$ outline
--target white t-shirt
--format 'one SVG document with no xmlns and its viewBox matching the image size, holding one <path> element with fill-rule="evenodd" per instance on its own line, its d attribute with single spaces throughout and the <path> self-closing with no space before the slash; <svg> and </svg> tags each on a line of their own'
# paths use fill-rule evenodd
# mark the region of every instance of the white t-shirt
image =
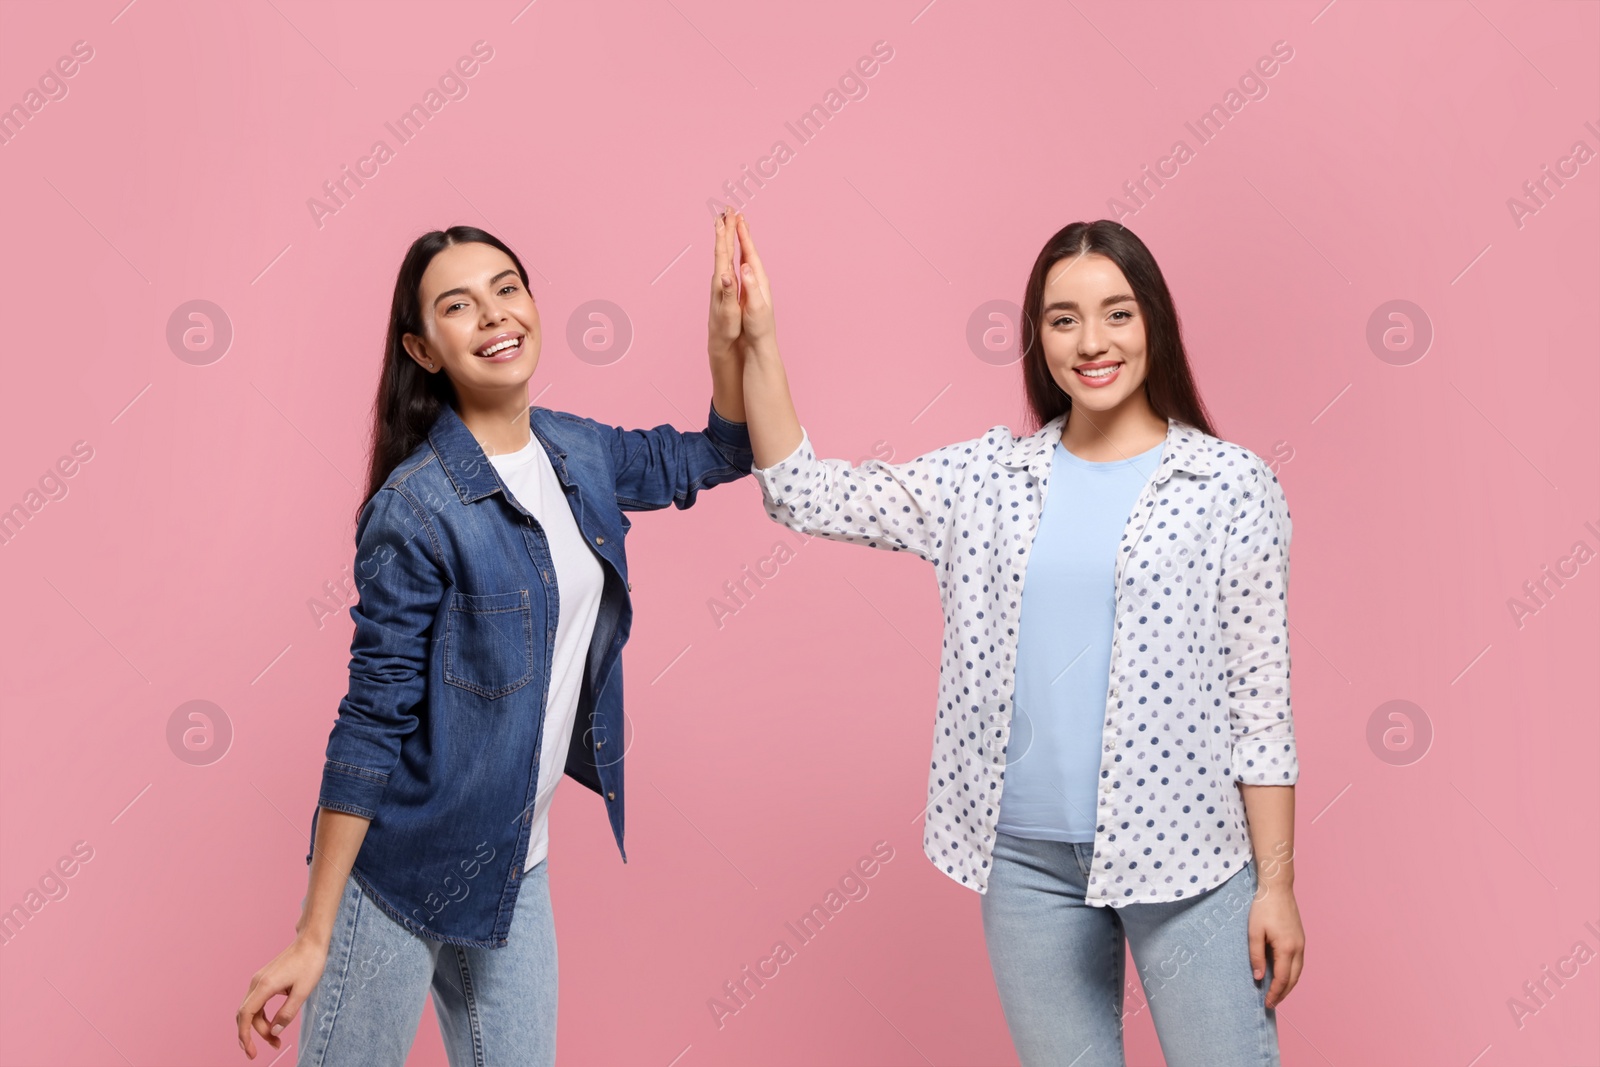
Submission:
<svg viewBox="0 0 1600 1067">
<path fill-rule="evenodd" d="M 530 870 L 546 857 L 548 849 L 548 813 L 556 787 L 561 781 L 571 741 L 584 671 L 603 586 L 602 564 L 583 537 L 548 456 L 536 437 L 530 436 L 529 444 L 516 452 L 488 457 L 517 502 L 533 515 L 545 533 L 554 564 L 559 601 L 558 619 L 548 697 L 543 727 L 532 829 L 525 870 Z"/>
</svg>

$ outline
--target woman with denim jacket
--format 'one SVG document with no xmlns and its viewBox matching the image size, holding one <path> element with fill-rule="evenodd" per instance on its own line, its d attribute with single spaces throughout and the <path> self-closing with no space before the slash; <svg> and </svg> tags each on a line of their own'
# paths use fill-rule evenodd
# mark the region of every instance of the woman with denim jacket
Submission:
<svg viewBox="0 0 1600 1067">
<path fill-rule="evenodd" d="M 305 1009 L 299 1040 L 301 1065 L 400 1065 L 406 1057 L 430 990 L 451 1064 L 553 1064 L 558 963 L 546 876 L 547 808 L 564 772 L 602 795 L 619 851 L 623 843 L 623 723 L 620 657 L 632 620 L 624 545 L 628 511 L 691 506 L 700 490 L 743 477 L 752 463 L 743 412 L 737 297 L 716 282 L 732 265 L 719 259 L 713 276 L 708 345 L 714 392 L 706 430 L 682 433 L 668 426 L 632 431 L 528 404 L 528 383 L 541 353 L 541 319 L 520 259 L 498 239 L 475 227 L 457 226 L 417 238 L 403 260 L 396 283 L 376 404 L 368 493 L 358 517 L 350 681 L 329 740 L 311 836 L 309 887 L 292 945 L 254 975 L 236 1019 L 241 1047 L 253 1060 L 255 1035 L 280 1049 L 283 1029 Z M 731 241 L 721 240 L 716 255 L 731 258 Z M 267 1001 L 287 996 L 269 1018 Z"/>
<path fill-rule="evenodd" d="M 1167 1064 L 1236 1066 L 1279 1063 L 1274 1008 L 1299 980 L 1305 939 L 1293 892 L 1293 797 L 1298 768 L 1289 704 L 1286 596 L 1291 519 L 1275 472 L 1249 449 L 1215 438 L 1194 385 L 1167 284 L 1144 243 L 1117 222 L 1073 223 L 1049 238 L 1033 265 L 1022 302 L 1021 368 L 1036 433 L 1018 438 L 1003 426 L 900 464 L 818 459 L 795 413 L 776 343 L 770 287 L 742 216 L 738 217 L 745 403 L 757 477 L 769 517 L 795 530 L 833 540 L 917 554 L 935 565 L 946 617 L 924 839 L 925 854 L 952 879 L 979 892 L 986 945 L 1007 1023 L 1023 1065 L 1122 1066 L 1124 964 L 1129 943 Z"/>
</svg>

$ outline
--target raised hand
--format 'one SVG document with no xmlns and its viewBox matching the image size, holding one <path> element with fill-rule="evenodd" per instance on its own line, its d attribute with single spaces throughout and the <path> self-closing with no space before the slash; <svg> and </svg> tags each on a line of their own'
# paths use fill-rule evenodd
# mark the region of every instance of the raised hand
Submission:
<svg viewBox="0 0 1600 1067">
<path fill-rule="evenodd" d="M 741 257 L 740 286 L 741 329 L 738 345 L 743 355 L 742 385 L 755 466 L 765 468 L 792 454 L 802 442 L 803 432 L 794 409 L 781 356 L 778 350 L 770 285 L 746 221 L 740 213 L 733 221 Z"/>
<path fill-rule="evenodd" d="M 775 345 L 775 321 L 769 281 L 744 217 L 741 213 L 735 216 L 741 260 L 741 283 L 740 304 L 742 311 L 742 327 L 740 341 L 748 349 L 758 346 L 768 350 Z"/>
<path fill-rule="evenodd" d="M 725 210 L 714 222 L 714 268 L 712 277 L 708 332 L 708 353 L 713 361 L 737 358 L 736 348 L 741 332 L 741 311 L 734 261 L 736 239 Z"/>
</svg>

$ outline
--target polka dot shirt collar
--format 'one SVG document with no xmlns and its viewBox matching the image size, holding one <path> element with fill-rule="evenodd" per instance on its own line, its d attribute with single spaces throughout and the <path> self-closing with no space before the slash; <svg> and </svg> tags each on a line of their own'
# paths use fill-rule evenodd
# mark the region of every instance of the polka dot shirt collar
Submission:
<svg viewBox="0 0 1600 1067">
<path fill-rule="evenodd" d="M 1155 476 L 1155 481 L 1163 481 L 1171 472 L 1180 471 L 1203 477 L 1210 477 L 1215 473 L 1204 441 L 1222 442 L 1170 417 L 1160 466 Z M 1046 477 L 1054 449 L 1059 442 L 1067 417 L 1063 414 L 1046 423 L 1039 431 L 1022 438 L 1013 438 L 1009 444 L 996 449 L 995 457 L 998 464 L 1013 469 L 1026 469 L 1040 477 Z"/>
</svg>

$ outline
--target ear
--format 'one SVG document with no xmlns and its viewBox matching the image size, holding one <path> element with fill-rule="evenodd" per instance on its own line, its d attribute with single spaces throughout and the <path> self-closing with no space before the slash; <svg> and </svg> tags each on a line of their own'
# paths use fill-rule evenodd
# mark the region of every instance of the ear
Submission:
<svg viewBox="0 0 1600 1067">
<path fill-rule="evenodd" d="M 429 352 L 425 342 L 420 336 L 413 334 L 405 334 L 402 338 L 402 343 L 408 355 L 426 371 L 430 373 L 436 373 L 442 370 L 442 365 Z"/>
</svg>

